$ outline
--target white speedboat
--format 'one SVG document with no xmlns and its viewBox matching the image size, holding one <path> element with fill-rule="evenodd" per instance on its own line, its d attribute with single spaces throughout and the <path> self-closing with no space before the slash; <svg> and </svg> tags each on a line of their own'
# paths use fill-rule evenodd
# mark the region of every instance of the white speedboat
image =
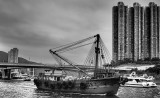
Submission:
<svg viewBox="0 0 160 98">
<path fill-rule="evenodd" d="M 145 77 L 140 77 L 135 74 L 136 73 L 131 73 L 130 76 L 126 77 L 128 81 L 121 85 L 121 86 L 130 87 L 143 87 L 148 88 L 153 87 L 157 87 L 156 82 L 155 84 L 152 80 L 144 78 Z"/>
</svg>

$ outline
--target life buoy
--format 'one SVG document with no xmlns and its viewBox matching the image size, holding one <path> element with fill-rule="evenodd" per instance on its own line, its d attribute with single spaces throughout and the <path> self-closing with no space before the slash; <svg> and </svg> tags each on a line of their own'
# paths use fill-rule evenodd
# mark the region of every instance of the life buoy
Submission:
<svg viewBox="0 0 160 98">
<path fill-rule="evenodd" d="M 124 85 L 125 83 L 125 81 L 122 81 L 121 84 Z"/>
<path fill-rule="evenodd" d="M 68 88 L 72 89 L 73 87 L 74 89 L 75 84 L 74 86 L 74 82 L 70 81 L 68 83 Z"/>
<path fill-rule="evenodd" d="M 45 81 L 44 83 L 46 87 L 49 87 L 49 81 Z"/>
<path fill-rule="evenodd" d="M 104 78 L 105 76 L 106 75 L 102 75 L 101 78 Z"/>
<path fill-rule="evenodd" d="M 38 86 L 42 85 L 42 83 L 39 79 L 37 84 Z"/>
<path fill-rule="evenodd" d="M 50 85 L 51 89 L 55 89 L 55 84 L 52 84 Z"/>
<path fill-rule="evenodd" d="M 62 88 L 62 85 L 59 81 L 57 84 L 57 88 L 60 89 Z"/>
<path fill-rule="evenodd" d="M 69 88 L 68 87 L 68 86 L 67 82 L 63 82 L 62 84 L 62 88 L 65 89 Z"/>
<path fill-rule="evenodd" d="M 87 88 L 87 84 L 82 82 L 80 84 L 80 89 L 84 90 L 85 89 Z"/>
</svg>

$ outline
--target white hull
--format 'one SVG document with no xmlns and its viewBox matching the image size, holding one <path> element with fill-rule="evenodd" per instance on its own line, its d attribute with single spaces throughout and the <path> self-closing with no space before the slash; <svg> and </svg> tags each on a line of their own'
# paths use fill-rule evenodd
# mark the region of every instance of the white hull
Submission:
<svg viewBox="0 0 160 98">
<path fill-rule="evenodd" d="M 148 85 L 136 84 L 124 84 L 126 85 L 121 85 L 121 87 L 130 87 L 143 88 L 152 88 L 157 87 L 157 85 L 149 86 L 151 85 L 146 86 Z"/>
</svg>

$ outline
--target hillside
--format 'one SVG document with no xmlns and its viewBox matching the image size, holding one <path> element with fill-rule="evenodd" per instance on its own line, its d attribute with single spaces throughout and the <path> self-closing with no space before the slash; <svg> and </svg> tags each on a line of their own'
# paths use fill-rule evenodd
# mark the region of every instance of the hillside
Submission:
<svg viewBox="0 0 160 98">
<path fill-rule="evenodd" d="M 0 52 L 0 62 L 8 62 L 8 53 L 1 51 Z M 21 63 L 31 64 L 32 63 L 37 63 L 35 62 L 29 61 L 21 57 L 18 57 L 18 62 Z"/>
</svg>

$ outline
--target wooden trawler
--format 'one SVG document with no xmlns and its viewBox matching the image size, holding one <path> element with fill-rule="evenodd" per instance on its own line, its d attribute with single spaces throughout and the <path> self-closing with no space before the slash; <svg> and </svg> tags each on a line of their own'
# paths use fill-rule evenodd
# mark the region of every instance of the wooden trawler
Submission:
<svg viewBox="0 0 160 98">
<path fill-rule="evenodd" d="M 41 75 L 35 79 L 34 78 L 34 82 L 38 89 L 49 90 L 53 91 L 54 92 L 76 93 L 85 94 L 107 94 L 111 95 L 116 94 L 119 88 L 121 82 L 122 82 L 119 75 L 116 74 L 114 70 L 112 70 L 112 67 L 107 65 L 111 65 L 112 64 L 107 64 L 106 66 L 106 58 L 105 56 L 108 52 L 104 45 L 103 41 L 101 39 L 99 34 L 79 41 L 69 44 L 56 48 L 58 50 L 53 51 L 53 49 L 51 49 L 49 50 L 55 59 L 59 64 L 61 66 L 64 66 L 62 62 L 62 61 L 69 64 L 72 68 L 66 69 L 63 67 L 59 70 L 61 70 L 66 73 L 76 72 L 79 74 L 77 78 L 71 79 L 64 79 L 70 75 L 66 75 L 56 76 L 54 73 L 48 76 L 44 75 Z M 73 49 L 88 45 L 89 44 L 90 44 L 92 43 L 92 47 L 88 55 L 83 68 L 80 67 L 75 64 L 66 58 L 62 56 L 59 54 L 57 53 L 61 53 L 63 51 L 73 50 Z M 92 42 L 83 44 L 81 44 L 85 42 L 88 40 L 94 39 L 92 38 L 96 39 Z M 92 66 L 92 68 L 86 67 L 88 66 Z M 94 74 L 89 74 L 89 73 L 93 73 Z"/>
</svg>

